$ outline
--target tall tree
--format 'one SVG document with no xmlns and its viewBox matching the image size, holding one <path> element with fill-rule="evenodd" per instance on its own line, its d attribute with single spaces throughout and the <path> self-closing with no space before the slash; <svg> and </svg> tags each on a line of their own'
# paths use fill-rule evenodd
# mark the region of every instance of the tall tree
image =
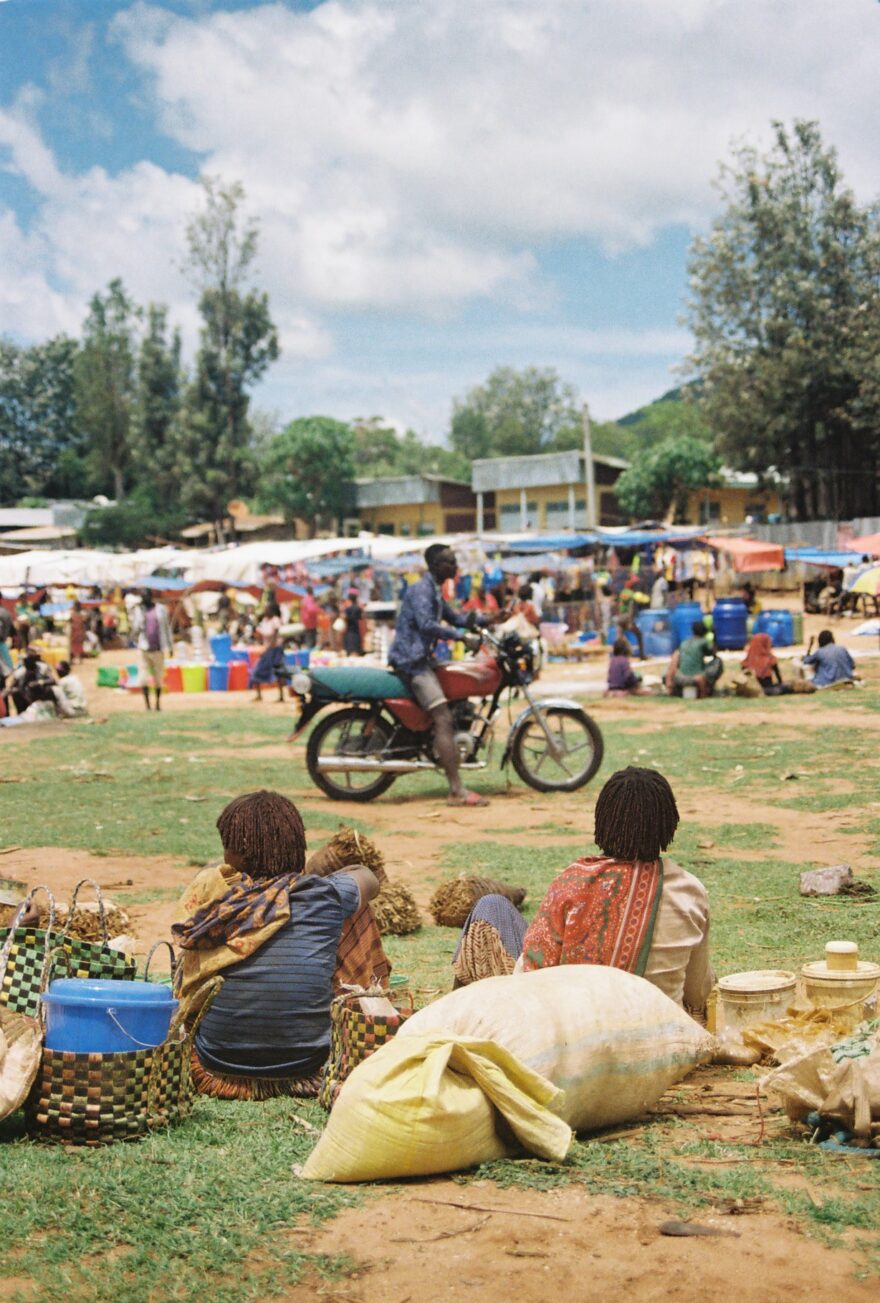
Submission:
<svg viewBox="0 0 880 1303">
<path fill-rule="evenodd" d="M 203 178 L 204 205 L 187 226 L 188 259 L 185 267 L 200 292 L 199 309 L 203 322 L 194 378 L 186 396 L 182 450 L 185 458 L 180 493 L 188 508 L 204 514 L 222 529 L 228 502 L 248 491 L 254 481 L 255 465 L 250 450 L 249 391 L 279 354 L 278 335 L 269 313 L 268 297 L 248 284 L 257 247 L 257 225 L 244 214 L 244 191 L 240 183 L 224 184 L 219 178 Z"/>
<path fill-rule="evenodd" d="M 260 469 L 260 503 L 268 509 L 280 509 L 291 526 L 297 517 L 307 522 L 312 537 L 322 520 L 341 520 L 354 506 L 355 442 L 351 427 L 330 417 L 314 416 L 295 420 L 270 442 Z"/>
<path fill-rule="evenodd" d="M 131 427 L 131 463 L 138 485 L 144 489 L 158 506 L 165 507 L 177 497 L 181 468 L 181 443 L 180 418 L 182 391 L 181 339 L 176 328 L 169 337 L 166 307 L 150 303 L 146 311 L 144 330 L 136 358 L 136 378 Z"/>
<path fill-rule="evenodd" d="M 789 478 L 792 509 L 798 517 L 872 515 L 880 509 L 880 388 L 869 379 L 876 364 L 866 340 L 880 341 L 880 213 L 860 207 L 844 183 L 834 150 L 824 146 L 816 123 L 796 121 L 791 130 L 776 122 L 774 146 L 764 157 L 748 145 L 735 150 L 732 164 L 723 167 L 719 186 L 725 206 L 708 236 L 696 240 L 692 248 L 690 320 L 696 343 L 691 365 L 700 381 L 699 403 L 725 457 L 738 468 L 762 472 L 772 465 Z"/>
<path fill-rule="evenodd" d="M 637 453 L 628 469 L 621 474 L 614 487 L 614 493 L 625 514 L 631 519 L 663 519 L 671 509 L 675 523 L 685 522 L 689 494 L 693 491 L 716 484 L 721 464 L 718 456 L 705 440 L 690 436 L 676 437 L 672 436 Z"/>
<path fill-rule="evenodd" d="M 92 298 L 83 330 L 82 344 L 75 363 L 76 395 L 79 419 L 88 439 L 89 460 L 95 479 L 118 500 L 124 498 L 131 457 L 131 417 L 135 391 L 135 334 L 141 314 L 128 296 L 121 280 L 117 278 L 109 283 L 105 295 L 98 293 Z"/>
<path fill-rule="evenodd" d="M 470 390 L 464 399 L 455 400 L 450 433 L 451 447 L 469 460 L 482 457 L 530 454 L 577 446 L 582 438 L 576 395 L 572 387 L 562 382 L 553 368 L 528 367 L 520 371 L 507 367 L 499 367 L 492 372 L 485 383 Z"/>
<path fill-rule="evenodd" d="M 0 502 L 13 503 L 23 495 L 58 492 L 62 494 L 84 492 L 88 486 L 83 457 L 84 441 L 77 417 L 74 372 L 77 343 L 68 337 L 59 336 L 41 344 L 25 348 L 0 338 Z"/>
</svg>

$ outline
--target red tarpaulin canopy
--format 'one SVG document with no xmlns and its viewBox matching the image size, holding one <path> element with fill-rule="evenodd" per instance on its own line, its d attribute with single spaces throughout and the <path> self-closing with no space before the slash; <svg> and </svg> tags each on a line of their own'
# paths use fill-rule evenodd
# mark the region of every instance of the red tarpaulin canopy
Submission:
<svg viewBox="0 0 880 1303">
<path fill-rule="evenodd" d="M 705 541 L 710 546 L 730 556 L 735 571 L 742 573 L 758 572 L 768 570 L 780 570 L 785 567 L 784 549 L 781 545 L 745 538 L 737 538 L 707 537 Z"/>
<path fill-rule="evenodd" d="M 875 534 L 849 540 L 845 544 L 846 549 L 866 555 L 873 556 L 880 556 L 880 534 Z"/>
</svg>

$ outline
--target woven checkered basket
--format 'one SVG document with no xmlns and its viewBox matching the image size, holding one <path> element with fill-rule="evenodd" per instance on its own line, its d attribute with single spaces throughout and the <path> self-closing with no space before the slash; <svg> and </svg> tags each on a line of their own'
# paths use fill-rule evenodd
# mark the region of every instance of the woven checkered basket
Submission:
<svg viewBox="0 0 880 1303">
<path fill-rule="evenodd" d="M 121 1053 L 85 1054 L 44 1049 L 40 1069 L 25 1108 L 27 1131 L 36 1138 L 61 1144 L 98 1146 L 122 1140 L 137 1140 L 156 1129 L 176 1124 L 190 1114 L 192 1102 L 191 1061 L 192 1041 L 199 1023 L 221 983 L 218 979 L 201 1009 L 195 1025 L 187 1033 L 179 1016 L 173 1020 L 166 1040 L 158 1047 L 144 1047 Z M 155 946 L 147 959 L 146 976 Z M 176 974 L 172 950 L 172 972 Z"/>
<path fill-rule="evenodd" d="M 93 886 L 98 901 L 102 932 L 102 942 L 90 942 L 54 930 L 56 909 L 54 897 L 47 887 L 36 887 L 21 905 L 9 929 L 0 930 L 0 1003 L 29 1017 L 38 1017 L 40 1013 L 40 997 L 50 980 L 56 977 L 132 980 L 136 977 L 136 961 L 107 946 L 106 913 L 100 888 L 97 883 L 85 878 L 78 883 L 72 895 L 68 918 L 72 919 L 80 889 L 85 885 Z M 18 925 L 38 891 L 44 892 L 49 902 L 48 924 L 45 929 Z"/>
<path fill-rule="evenodd" d="M 395 992 L 393 998 L 390 991 L 379 988 L 353 988 L 334 998 L 331 1007 L 331 1041 L 329 1058 L 322 1075 L 318 1098 L 319 1104 L 329 1111 L 333 1106 L 343 1083 L 358 1064 L 367 1058 L 396 1034 L 402 1024 L 412 1013 L 412 997 L 407 993 Z M 360 1000 L 364 997 L 382 996 L 391 1001 L 407 1000 L 403 1007 L 395 1003 L 395 1015 L 378 1016 L 367 1013 L 360 1007 Z"/>
</svg>

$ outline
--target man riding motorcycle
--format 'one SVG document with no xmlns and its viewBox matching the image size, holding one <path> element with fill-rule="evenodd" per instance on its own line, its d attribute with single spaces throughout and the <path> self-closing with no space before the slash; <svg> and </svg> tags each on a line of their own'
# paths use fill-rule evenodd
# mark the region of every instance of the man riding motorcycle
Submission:
<svg viewBox="0 0 880 1303">
<path fill-rule="evenodd" d="M 449 784 L 448 805 L 472 807 L 488 805 L 487 799 L 464 787 L 460 779 L 458 750 L 455 744 L 453 718 L 443 690 L 435 672 L 434 650 L 438 639 L 461 639 L 474 651 L 480 644 L 479 637 L 471 631 L 476 627 L 486 627 L 507 618 L 507 611 L 500 611 L 490 616 L 481 616 L 472 611 L 466 616 L 452 608 L 442 597 L 442 585 L 457 574 L 457 561 L 452 548 L 442 544 L 431 544 L 423 555 L 429 572 L 405 591 L 399 610 L 394 637 L 389 653 L 389 663 L 410 689 L 414 698 L 432 716 L 435 749 Z"/>
</svg>

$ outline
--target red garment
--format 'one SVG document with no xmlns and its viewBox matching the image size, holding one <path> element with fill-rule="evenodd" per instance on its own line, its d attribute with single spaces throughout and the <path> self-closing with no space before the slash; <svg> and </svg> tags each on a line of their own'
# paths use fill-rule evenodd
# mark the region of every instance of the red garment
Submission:
<svg viewBox="0 0 880 1303">
<path fill-rule="evenodd" d="M 303 597 L 300 604 L 300 621 L 307 630 L 313 630 L 317 628 L 318 620 L 319 605 L 314 596 L 307 593 Z"/>
<path fill-rule="evenodd" d="M 768 633 L 762 632 L 753 635 L 748 647 L 746 655 L 742 663 L 743 667 L 751 670 L 759 680 L 769 678 L 778 663 L 776 658 L 772 651 L 772 642 L 771 637 Z"/>
<path fill-rule="evenodd" d="M 616 967 L 641 975 L 645 972 L 662 891 L 662 860 L 625 862 L 606 857 L 583 857 L 564 870 L 550 886 L 523 940 L 523 971 L 568 964 L 596 964 Z"/>
</svg>

